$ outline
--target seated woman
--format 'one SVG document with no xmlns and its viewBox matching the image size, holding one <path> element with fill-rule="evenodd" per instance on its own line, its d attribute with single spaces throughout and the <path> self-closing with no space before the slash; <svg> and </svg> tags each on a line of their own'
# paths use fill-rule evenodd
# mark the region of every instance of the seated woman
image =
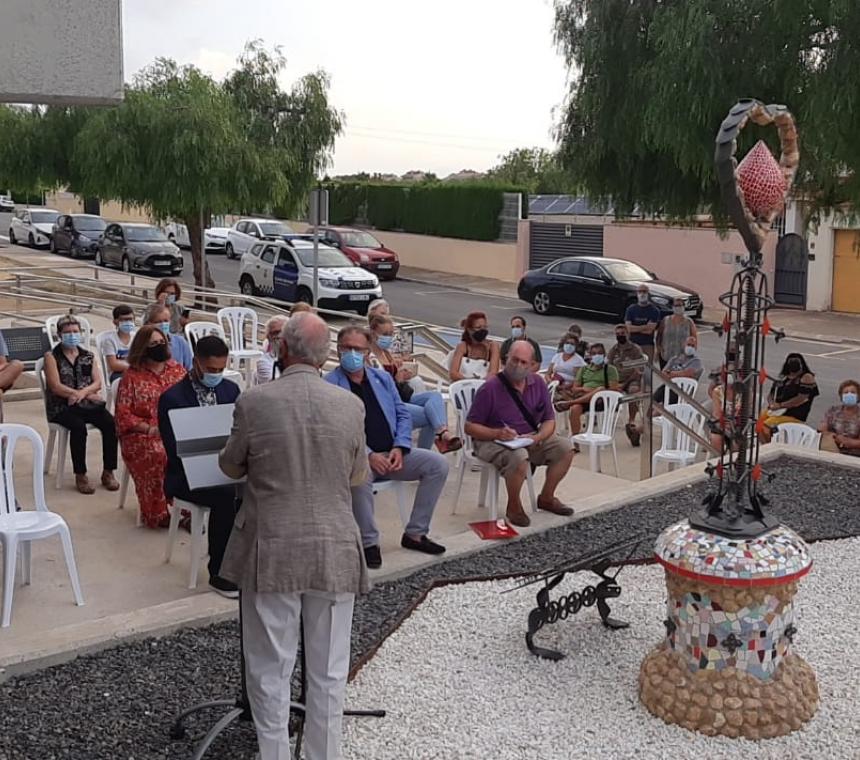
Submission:
<svg viewBox="0 0 860 760">
<path fill-rule="evenodd" d="M 551 358 L 546 377 L 548 382 L 559 381 L 553 400 L 556 411 L 568 410 L 574 398 L 573 388 L 577 373 L 580 368 L 586 366 L 586 362 L 577 351 L 579 340 L 577 333 L 567 332 L 561 341 L 561 349 Z"/>
<path fill-rule="evenodd" d="M 163 483 L 167 459 L 158 427 L 158 400 L 163 392 L 185 377 L 185 368 L 171 358 L 168 336 L 157 325 L 145 325 L 135 334 L 128 357 L 129 369 L 125 371 L 118 387 L 116 403 L 116 425 L 121 445 L 123 459 L 133 479 L 143 522 L 149 528 L 167 527 L 170 519 Z"/>
<path fill-rule="evenodd" d="M 498 343 L 488 339 L 489 332 L 486 315 L 481 312 L 472 312 L 460 323 L 464 330 L 459 342 L 452 353 L 449 366 L 449 377 L 452 382 L 467 379 L 484 379 L 499 372 L 500 362 L 500 348 Z"/>
<path fill-rule="evenodd" d="M 839 384 L 838 393 L 841 404 L 829 408 L 819 428 L 822 434 L 822 448 L 834 448 L 845 455 L 860 456 L 860 407 L 858 407 L 858 397 L 860 397 L 860 382 L 848 379 Z"/>
<path fill-rule="evenodd" d="M 188 311 L 180 304 L 181 294 L 181 288 L 177 280 L 170 278 L 163 278 L 157 285 L 155 291 L 156 302 L 170 310 L 170 334 L 183 334 L 184 328 L 188 321 Z"/>
<path fill-rule="evenodd" d="M 95 426 L 101 432 L 103 469 L 100 482 L 108 491 L 116 491 L 119 487 L 114 475 L 117 464 L 117 440 L 114 418 L 107 410 L 102 392 L 103 384 L 101 369 L 92 352 L 80 347 L 81 325 L 72 315 L 60 319 L 56 326 L 61 341 L 52 351 L 45 354 L 44 368 L 47 393 L 46 403 L 48 420 L 69 429 L 69 443 L 77 491 L 83 494 L 92 494 L 95 490 L 88 480 L 86 458 L 87 424 Z"/>
<path fill-rule="evenodd" d="M 372 339 L 369 360 L 371 366 L 385 370 L 391 374 L 394 379 L 401 398 L 411 415 L 413 428 L 419 430 L 418 448 L 430 449 L 434 442 L 441 454 L 458 450 L 463 447 L 461 439 L 450 435 L 448 431 L 447 414 L 444 401 L 440 393 L 434 391 L 416 392 L 410 383 L 416 376 L 411 370 L 404 368 L 402 360 L 394 357 L 390 351 L 394 335 L 394 323 L 388 316 L 376 316 L 371 321 L 370 326 Z"/>
<path fill-rule="evenodd" d="M 579 369 L 573 385 L 572 392 L 574 400 L 570 407 L 570 427 L 571 435 L 575 435 L 581 432 L 581 418 L 583 413 L 589 409 L 592 397 L 601 390 L 619 390 L 620 385 L 618 372 L 617 368 L 607 363 L 605 349 L 602 343 L 594 343 L 589 347 L 590 363 Z M 600 411 L 602 407 L 598 406 L 596 411 Z M 576 444 L 574 448 L 578 451 Z"/>
<path fill-rule="evenodd" d="M 814 376 L 801 353 L 789 353 L 786 358 L 779 377 L 774 383 L 768 395 L 768 408 L 760 415 L 757 427 L 760 440 L 765 443 L 770 441 L 774 430 L 782 423 L 806 422 L 813 402 L 820 393 Z"/>
<path fill-rule="evenodd" d="M 266 339 L 262 356 L 257 361 L 255 372 L 257 385 L 265 384 L 281 375 L 276 367 L 279 355 L 280 336 L 287 319 L 285 315 L 275 315 L 268 320 L 265 325 Z"/>
</svg>

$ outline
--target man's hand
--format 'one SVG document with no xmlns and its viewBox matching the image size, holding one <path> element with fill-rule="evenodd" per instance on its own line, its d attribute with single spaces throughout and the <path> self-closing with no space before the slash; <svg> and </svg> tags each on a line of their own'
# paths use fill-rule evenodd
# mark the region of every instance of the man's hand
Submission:
<svg viewBox="0 0 860 760">
<path fill-rule="evenodd" d="M 495 436 L 497 440 L 508 441 L 514 440 L 517 436 L 516 431 L 506 426 L 497 430 L 497 435 Z"/>
<path fill-rule="evenodd" d="M 403 368 L 398 369 L 395 380 L 398 382 L 407 382 L 414 377 L 413 373 L 410 370 Z"/>
<path fill-rule="evenodd" d="M 398 448 L 395 448 L 388 454 L 389 472 L 396 472 L 402 469 L 403 463 L 403 454 L 402 450 Z"/>
<path fill-rule="evenodd" d="M 368 458 L 370 466 L 373 472 L 378 475 L 386 475 L 391 469 L 388 455 L 374 452 L 370 454 Z"/>
</svg>

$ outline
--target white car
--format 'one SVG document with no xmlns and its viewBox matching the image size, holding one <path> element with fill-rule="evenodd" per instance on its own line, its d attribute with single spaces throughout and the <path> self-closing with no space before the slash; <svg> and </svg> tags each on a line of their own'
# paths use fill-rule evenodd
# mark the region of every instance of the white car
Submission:
<svg viewBox="0 0 860 760">
<path fill-rule="evenodd" d="M 289 242 L 283 241 L 256 243 L 243 255 L 240 266 L 239 286 L 243 294 L 250 296 L 260 294 L 292 303 L 300 301 L 313 305 L 313 243 L 305 239 L 294 239 Z M 318 245 L 318 307 L 340 311 L 355 311 L 364 316 L 371 301 L 382 297 L 382 289 L 376 276 L 354 265 L 343 253 L 329 246 Z"/>
<path fill-rule="evenodd" d="M 53 209 L 41 208 L 25 208 L 18 211 L 12 218 L 9 230 L 9 243 L 28 244 L 32 247 L 49 246 L 53 227 L 59 216 L 59 212 Z"/>
<path fill-rule="evenodd" d="M 228 258 L 235 258 L 240 257 L 250 249 L 252 245 L 262 240 L 272 240 L 285 239 L 285 236 L 296 234 L 289 226 L 280 220 L 272 219 L 247 218 L 236 221 L 228 231 L 225 251 Z"/>
<path fill-rule="evenodd" d="M 13 201 L 11 196 L 5 195 L 0 194 L 0 212 L 13 212 L 15 205 Z"/>
<path fill-rule="evenodd" d="M 183 249 L 191 249 L 187 226 L 183 223 L 170 221 L 161 228 L 170 242 Z M 205 238 L 205 248 L 207 252 L 214 253 L 223 253 L 225 249 L 228 228 L 220 227 L 207 228 L 204 232 Z"/>
</svg>

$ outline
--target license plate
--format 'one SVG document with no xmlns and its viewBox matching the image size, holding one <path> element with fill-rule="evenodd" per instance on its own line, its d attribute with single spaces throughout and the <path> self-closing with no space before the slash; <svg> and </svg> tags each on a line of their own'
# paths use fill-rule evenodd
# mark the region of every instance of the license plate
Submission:
<svg viewBox="0 0 860 760">
<path fill-rule="evenodd" d="M 370 294 L 355 294 L 349 296 L 349 301 L 370 301 Z"/>
<path fill-rule="evenodd" d="M 166 259 L 158 259 L 154 260 L 154 265 L 159 266 L 169 266 L 173 264 L 172 260 Z"/>
<path fill-rule="evenodd" d="M 389 263 L 381 263 L 378 265 L 378 269 L 391 269 L 393 265 Z"/>
<path fill-rule="evenodd" d="M 697 310 L 687 310 L 683 313 L 686 315 L 684 316 L 693 317 L 697 314 Z"/>
</svg>

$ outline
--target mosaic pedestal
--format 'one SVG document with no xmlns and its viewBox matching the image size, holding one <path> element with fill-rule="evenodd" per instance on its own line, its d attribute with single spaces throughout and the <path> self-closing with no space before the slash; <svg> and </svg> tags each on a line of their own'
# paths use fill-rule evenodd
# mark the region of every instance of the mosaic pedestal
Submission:
<svg viewBox="0 0 860 760">
<path fill-rule="evenodd" d="M 806 543 L 790 529 L 781 526 L 753 539 L 726 538 L 691 527 L 686 520 L 665 530 L 657 540 L 655 558 L 664 566 L 668 595 L 665 639 L 643 660 L 639 677 L 639 698 L 650 712 L 665 721 L 705 734 L 756 739 L 776 737 L 800 728 L 817 710 L 818 688 L 814 670 L 791 649 L 796 632 L 793 602 L 799 579 L 812 568 Z"/>
</svg>

